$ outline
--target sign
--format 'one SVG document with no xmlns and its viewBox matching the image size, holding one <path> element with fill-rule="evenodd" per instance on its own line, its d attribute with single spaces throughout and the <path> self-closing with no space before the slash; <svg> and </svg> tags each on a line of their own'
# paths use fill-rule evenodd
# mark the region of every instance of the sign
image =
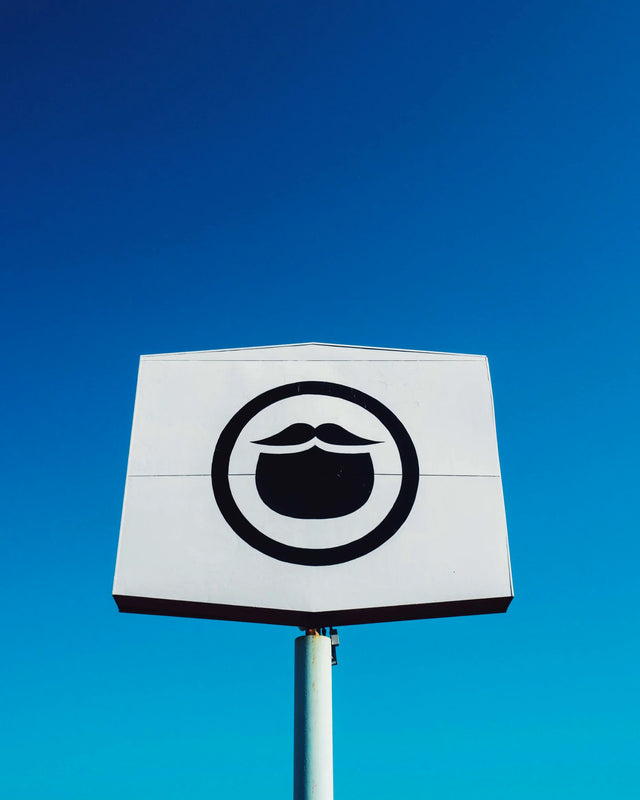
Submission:
<svg viewBox="0 0 640 800">
<path fill-rule="evenodd" d="M 486 357 L 331 345 L 308 344 L 146 356 L 141 357 L 114 590 L 121 611 L 277 623 L 309 627 L 505 611 L 513 595 L 488 364 Z"/>
</svg>

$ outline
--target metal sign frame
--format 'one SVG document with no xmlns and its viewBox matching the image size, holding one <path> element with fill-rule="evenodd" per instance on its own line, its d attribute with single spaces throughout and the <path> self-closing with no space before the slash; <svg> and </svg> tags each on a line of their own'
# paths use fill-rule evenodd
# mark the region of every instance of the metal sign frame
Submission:
<svg viewBox="0 0 640 800">
<path fill-rule="evenodd" d="M 120 611 L 294 625 L 307 629 L 361 623 L 505 612 L 513 596 L 489 371 L 485 356 L 314 344 L 145 356 L 141 357 L 114 590 Z M 314 458 L 364 464 L 366 451 L 373 455 L 371 500 L 339 518 L 322 520 L 322 514 L 291 512 L 292 519 L 261 505 L 256 463 L 308 464 Z M 274 445 L 295 428 L 318 444 Z M 340 428 L 353 446 L 322 442 L 322 432 Z M 268 460 L 274 451 L 284 451 L 286 458 Z"/>
</svg>

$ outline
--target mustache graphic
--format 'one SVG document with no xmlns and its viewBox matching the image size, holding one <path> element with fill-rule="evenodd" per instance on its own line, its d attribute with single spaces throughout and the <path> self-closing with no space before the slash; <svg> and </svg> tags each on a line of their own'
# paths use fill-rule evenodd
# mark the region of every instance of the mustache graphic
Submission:
<svg viewBox="0 0 640 800">
<path fill-rule="evenodd" d="M 256 444 L 269 445 L 295 445 L 305 443 L 315 438 L 327 444 L 340 445 L 363 445 L 376 444 L 381 442 L 359 437 L 339 425 L 331 423 L 325 423 L 315 427 L 306 423 L 294 423 L 278 433 L 266 438 L 252 442 Z"/>
</svg>

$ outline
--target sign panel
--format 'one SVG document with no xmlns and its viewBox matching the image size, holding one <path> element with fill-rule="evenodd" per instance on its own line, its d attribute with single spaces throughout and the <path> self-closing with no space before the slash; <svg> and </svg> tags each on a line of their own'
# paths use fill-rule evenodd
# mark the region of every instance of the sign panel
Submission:
<svg viewBox="0 0 640 800">
<path fill-rule="evenodd" d="M 121 611 L 291 624 L 309 627 L 505 611 L 513 595 L 488 364 L 486 357 L 331 345 L 297 345 L 147 356 L 141 357 L 114 590 Z"/>
</svg>

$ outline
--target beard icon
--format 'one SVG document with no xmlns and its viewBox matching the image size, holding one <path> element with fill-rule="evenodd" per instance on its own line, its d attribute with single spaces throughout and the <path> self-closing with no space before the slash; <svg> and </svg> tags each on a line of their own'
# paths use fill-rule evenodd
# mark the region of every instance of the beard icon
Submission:
<svg viewBox="0 0 640 800">
<path fill-rule="evenodd" d="M 370 497 L 375 479 L 373 464 L 370 453 L 361 451 L 364 445 L 373 445 L 379 442 L 362 438 L 333 423 L 322 424 L 316 428 L 304 423 L 296 423 L 273 436 L 253 442 L 273 448 L 304 444 L 315 439 L 329 445 L 358 447 L 356 452 L 328 450 L 314 445 L 307 449 L 285 453 L 263 452 L 259 455 L 255 476 L 256 485 L 260 498 L 270 509 L 284 516 L 300 519 L 326 519 L 345 516 L 361 508 Z"/>
<path fill-rule="evenodd" d="M 411 512 L 419 484 L 419 467 L 415 448 L 406 428 L 389 408 L 373 396 L 347 385 L 325 381 L 299 381 L 274 387 L 251 398 L 234 413 L 220 433 L 213 453 L 211 476 L 214 499 L 226 525 L 250 547 L 278 561 L 314 567 L 344 563 L 372 552 L 397 533 Z"/>
</svg>

